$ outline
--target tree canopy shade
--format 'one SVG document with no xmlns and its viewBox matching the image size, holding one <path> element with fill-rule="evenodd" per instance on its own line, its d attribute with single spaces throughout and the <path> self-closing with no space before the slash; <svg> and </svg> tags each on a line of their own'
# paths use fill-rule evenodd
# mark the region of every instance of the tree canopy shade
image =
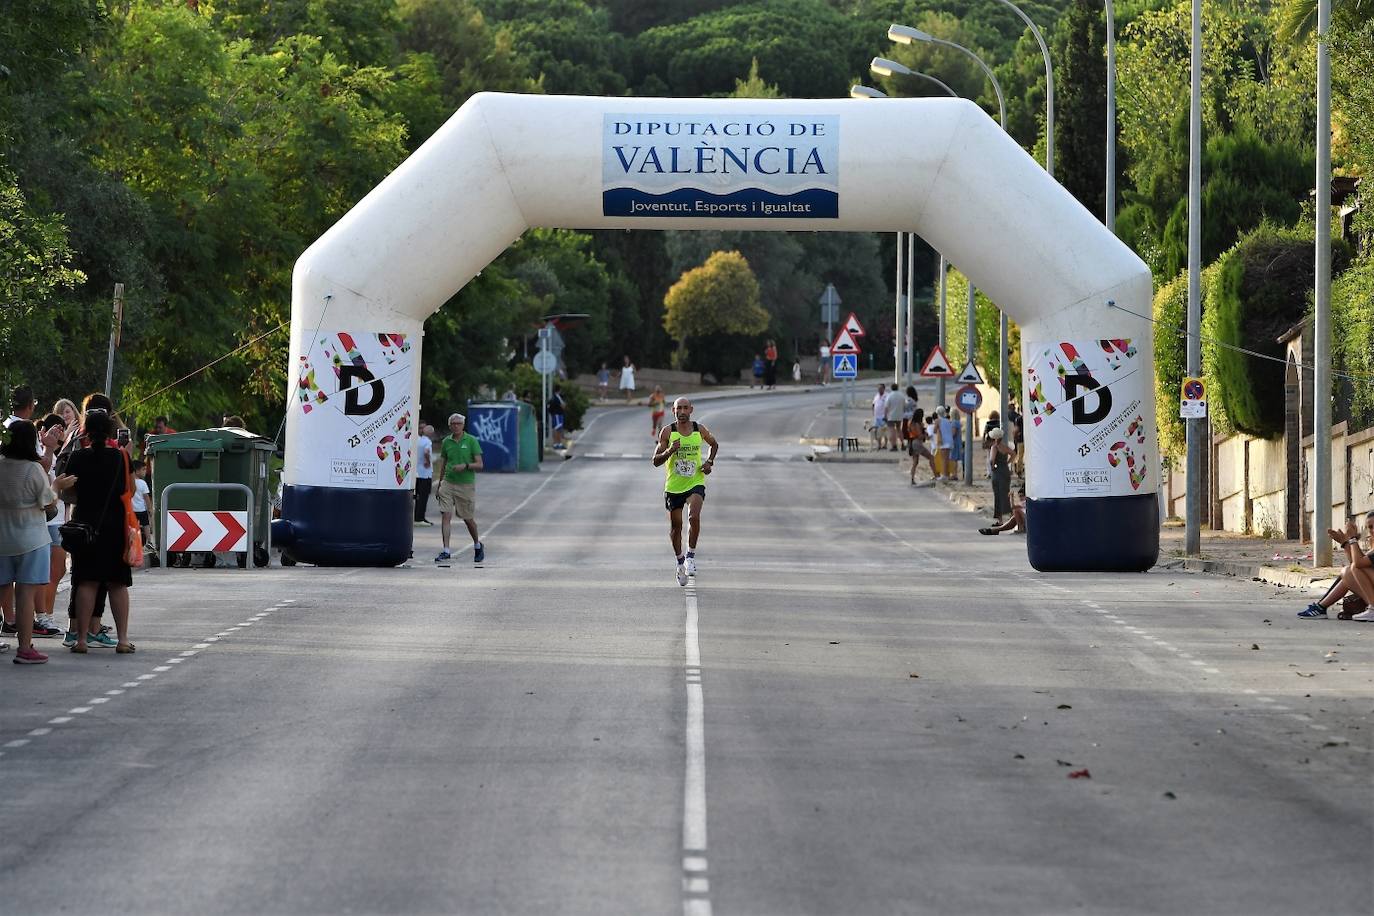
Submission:
<svg viewBox="0 0 1374 916">
<path fill-rule="evenodd" d="M 75 287 L 85 279 L 80 272 L 71 268 L 72 255 L 65 228 L 59 218 L 34 213 L 25 200 L 12 172 L 0 166 L 0 389 L 6 392 L 16 384 L 37 382 L 30 370 L 54 363 L 53 355 L 62 351 L 62 340 L 54 319 L 58 315 L 47 306 L 58 293 Z"/>
<path fill-rule="evenodd" d="M 754 59 L 767 81 L 786 87 L 786 94 L 799 98 L 843 97 L 854 74 L 864 71 L 875 38 L 859 31 L 856 22 L 822 0 L 758 0 L 702 14 L 685 22 L 650 29 L 641 34 L 636 44 L 636 71 L 640 83 L 671 88 L 673 94 L 685 96 L 720 96 L 732 93 L 736 79 L 747 76 Z"/>
</svg>

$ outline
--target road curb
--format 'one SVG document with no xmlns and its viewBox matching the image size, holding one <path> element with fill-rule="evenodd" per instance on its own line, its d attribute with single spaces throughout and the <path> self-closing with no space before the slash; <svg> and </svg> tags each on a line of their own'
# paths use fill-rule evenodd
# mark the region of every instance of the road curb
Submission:
<svg viewBox="0 0 1374 916">
<path fill-rule="evenodd" d="M 1161 557 L 1154 569 L 1170 570 L 1181 569 L 1206 574 L 1248 579 L 1290 588 L 1326 590 L 1335 579 L 1338 572 L 1334 570 L 1296 570 L 1258 563 L 1200 558 Z M 936 490 L 953 504 L 970 512 L 981 512 L 985 507 L 976 500 L 963 493 L 936 484 Z"/>
</svg>

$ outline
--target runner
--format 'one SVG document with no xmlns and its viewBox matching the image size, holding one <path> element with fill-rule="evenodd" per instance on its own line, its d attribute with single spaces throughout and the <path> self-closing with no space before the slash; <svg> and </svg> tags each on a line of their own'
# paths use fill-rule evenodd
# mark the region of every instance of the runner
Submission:
<svg viewBox="0 0 1374 916">
<path fill-rule="evenodd" d="M 705 496 L 705 476 L 711 473 L 720 445 L 705 426 L 691 420 L 693 408 L 688 398 L 677 398 L 672 407 L 677 422 L 663 428 L 653 459 L 655 468 L 666 464 L 665 507 L 669 514 L 671 542 L 677 562 L 677 578 L 679 586 L 687 586 L 689 577 L 696 574 L 695 551 L 700 531 L 701 512 Z M 682 548 L 682 519 L 684 506 L 688 507 L 688 545 L 685 554 Z M 711 448 L 703 462 L 701 455 L 703 442 Z"/>
<path fill-rule="evenodd" d="M 651 413 L 651 437 L 657 438 L 663 425 L 666 399 L 661 387 L 656 385 L 648 400 Z"/>
</svg>

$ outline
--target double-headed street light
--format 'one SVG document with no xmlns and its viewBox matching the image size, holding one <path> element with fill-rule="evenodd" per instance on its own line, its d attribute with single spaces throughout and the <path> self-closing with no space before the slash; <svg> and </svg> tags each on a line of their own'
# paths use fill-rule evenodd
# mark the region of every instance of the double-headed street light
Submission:
<svg viewBox="0 0 1374 916">
<path fill-rule="evenodd" d="M 1054 86 L 1052 64 L 1050 54 L 1041 32 L 1031 19 L 1018 7 L 1009 0 L 996 0 L 1012 10 L 1030 29 L 1041 50 L 1046 72 L 1046 171 L 1054 177 Z M 895 42 L 906 44 L 921 42 L 934 44 L 958 50 L 974 58 L 996 87 L 996 81 L 987 65 L 976 54 L 960 45 L 931 35 L 918 29 L 893 23 L 888 30 L 888 38 Z M 1003 125 L 1005 130 L 1005 110 L 1003 106 Z"/>
<path fill-rule="evenodd" d="M 901 43 L 923 41 L 951 48 L 969 56 L 982 70 L 993 87 L 999 106 L 999 118 L 1002 128 L 1006 133 L 1006 110 L 1004 93 L 992 70 L 980 56 L 966 47 L 906 26 L 895 24 L 889 28 L 889 37 Z M 999 341 L 1000 413 L 1002 428 L 1009 433 L 1010 400 L 1008 339 L 1009 333 L 1007 315 L 999 308 Z M 886 76 L 894 74 L 920 76 L 938 83 L 952 96 L 957 95 L 947 85 L 896 62 L 876 57 L 870 67 L 873 72 Z M 976 293 L 971 278 L 968 283 L 968 319 L 967 324 L 969 361 L 973 361 L 976 344 L 976 327 L 975 323 Z M 944 328 L 944 290 L 946 262 L 941 254 L 940 273 L 941 290 L 940 342 L 942 349 L 945 343 Z M 967 451 L 970 457 L 965 463 L 964 474 L 966 484 L 972 482 L 972 465 L 971 456 L 974 431 L 970 422 L 966 435 Z M 940 380 L 939 400 L 944 403 L 944 379 Z"/>
</svg>

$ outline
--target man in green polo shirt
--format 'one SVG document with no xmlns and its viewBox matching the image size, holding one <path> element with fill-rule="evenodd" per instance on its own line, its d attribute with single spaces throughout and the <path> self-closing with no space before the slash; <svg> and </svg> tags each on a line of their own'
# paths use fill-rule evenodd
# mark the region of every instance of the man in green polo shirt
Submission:
<svg viewBox="0 0 1374 916">
<path fill-rule="evenodd" d="M 450 547 L 451 523 L 454 515 L 463 520 L 473 541 L 475 563 L 483 562 L 485 553 L 475 520 L 475 472 L 483 467 L 482 456 L 479 439 L 465 432 L 465 415 L 454 413 L 447 419 L 451 433 L 442 440 L 435 475 L 439 481 L 437 500 L 441 513 L 441 530 L 443 549 L 435 558 L 435 562 L 446 562 L 452 558 Z"/>
</svg>

